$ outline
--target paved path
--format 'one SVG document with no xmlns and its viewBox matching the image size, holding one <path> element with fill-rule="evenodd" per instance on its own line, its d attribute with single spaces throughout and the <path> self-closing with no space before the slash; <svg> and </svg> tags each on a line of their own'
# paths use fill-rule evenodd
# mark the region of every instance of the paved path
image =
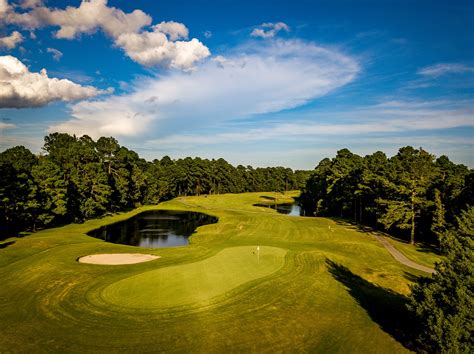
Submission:
<svg viewBox="0 0 474 354">
<path fill-rule="evenodd" d="M 390 243 L 382 236 L 379 235 L 375 233 L 372 234 L 376 237 L 376 238 L 390 253 L 397 261 L 409 267 L 431 274 L 435 272 L 435 270 L 431 268 L 424 266 L 414 262 L 406 257 L 406 256 L 399 251 Z"/>
</svg>

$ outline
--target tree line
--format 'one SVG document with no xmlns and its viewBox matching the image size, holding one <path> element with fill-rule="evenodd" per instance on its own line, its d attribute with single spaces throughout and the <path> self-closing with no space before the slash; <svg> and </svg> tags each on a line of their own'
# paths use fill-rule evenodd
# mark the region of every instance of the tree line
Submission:
<svg viewBox="0 0 474 354">
<path fill-rule="evenodd" d="M 438 158 L 421 148 L 417 149 L 409 146 L 400 149 L 396 155 L 390 158 L 380 151 L 364 157 L 354 154 L 347 149 L 338 150 L 336 157 L 323 159 L 317 166 L 308 179 L 301 195 L 301 203 L 308 214 L 348 218 L 360 223 L 384 229 L 391 233 L 407 239 L 412 243 L 416 241 L 434 242 L 439 240 L 450 227 L 456 223 L 456 216 L 473 204 L 473 190 L 474 172 L 464 165 L 452 163 L 446 155 Z"/>
<path fill-rule="evenodd" d="M 283 191 L 299 189 L 303 187 L 309 171 L 294 171 L 289 168 L 279 167 L 254 168 L 250 166 L 233 166 L 223 159 L 212 160 L 190 157 L 174 160 L 167 156 L 159 160 L 147 161 L 134 152 L 121 145 L 112 137 L 102 137 L 95 141 L 88 136 L 77 137 L 62 133 L 52 133 L 44 138 L 43 154 L 37 156 L 23 146 L 15 146 L 0 153 L 0 220 L 1 236 L 6 237 L 25 230 L 32 230 L 72 222 L 81 222 L 87 219 L 101 216 L 108 212 L 117 212 L 148 204 L 154 204 L 180 196 L 267 191 Z"/>
</svg>

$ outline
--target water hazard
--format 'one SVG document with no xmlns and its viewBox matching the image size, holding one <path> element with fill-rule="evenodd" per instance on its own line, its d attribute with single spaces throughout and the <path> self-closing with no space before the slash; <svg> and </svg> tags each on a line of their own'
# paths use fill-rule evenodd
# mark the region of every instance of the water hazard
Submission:
<svg viewBox="0 0 474 354">
<path fill-rule="evenodd" d="M 266 207 L 274 209 L 279 213 L 284 214 L 290 216 L 305 216 L 303 209 L 301 208 L 299 204 L 295 203 L 290 203 L 286 204 L 255 204 L 255 206 L 264 207 Z"/>
<path fill-rule="evenodd" d="M 197 227 L 218 222 L 217 218 L 209 215 L 193 212 L 162 210 L 152 211 L 144 212 L 124 221 L 104 226 L 98 229 L 91 231 L 88 235 L 113 243 L 150 248 L 158 248 L 188 245 L 188 239 L 196 229 Z"/>
</svg>

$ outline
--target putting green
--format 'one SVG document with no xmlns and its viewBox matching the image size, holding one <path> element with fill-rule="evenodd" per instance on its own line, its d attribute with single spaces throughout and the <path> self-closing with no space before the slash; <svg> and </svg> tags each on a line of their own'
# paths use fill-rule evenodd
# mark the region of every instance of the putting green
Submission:
<svg viewBox="0 0 474 354">
<path fill-rule="evenodd" d="M 146 308 L 169 307 L 185 305 L 195 303 L 209 302 L 213 298 L 223 294 L 247 282 L 267 276 L 279 270 L 284 264 L 287 250 L 280 248 L 265 246 L 260 246 L 257 253 L 257 246 L 243 246 L 226 248 L 215 255 L 202 261 L 153 270 L 121 280 L 106 287 L 102 293 L 102 297 L 105 301 L 121 306 L 141 309 Z"/>
</svg>

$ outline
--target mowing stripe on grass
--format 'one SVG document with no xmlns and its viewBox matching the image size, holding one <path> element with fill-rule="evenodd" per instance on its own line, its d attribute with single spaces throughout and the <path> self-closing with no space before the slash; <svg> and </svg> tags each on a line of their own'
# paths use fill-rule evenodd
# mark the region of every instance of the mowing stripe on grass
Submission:
<svg viewBox="0 0 474 354">
<path fill-rule="evenodd" d="M 207 301 L 245 283 L 271 274 L 279 270 L 284 264 L 287 250 L 281 248 L 265 246 L 260 246 L 257 252 L 257 246 L 230 247 L 221 251 L 214 256 L 198 262 L 158 269 L 139 274 L 119 281 L 110 285 L 102 291 L 102 296 L 105 301 L 121 306 L 141 309 L 146 308 L 169 307 Z"/>
</svg>

